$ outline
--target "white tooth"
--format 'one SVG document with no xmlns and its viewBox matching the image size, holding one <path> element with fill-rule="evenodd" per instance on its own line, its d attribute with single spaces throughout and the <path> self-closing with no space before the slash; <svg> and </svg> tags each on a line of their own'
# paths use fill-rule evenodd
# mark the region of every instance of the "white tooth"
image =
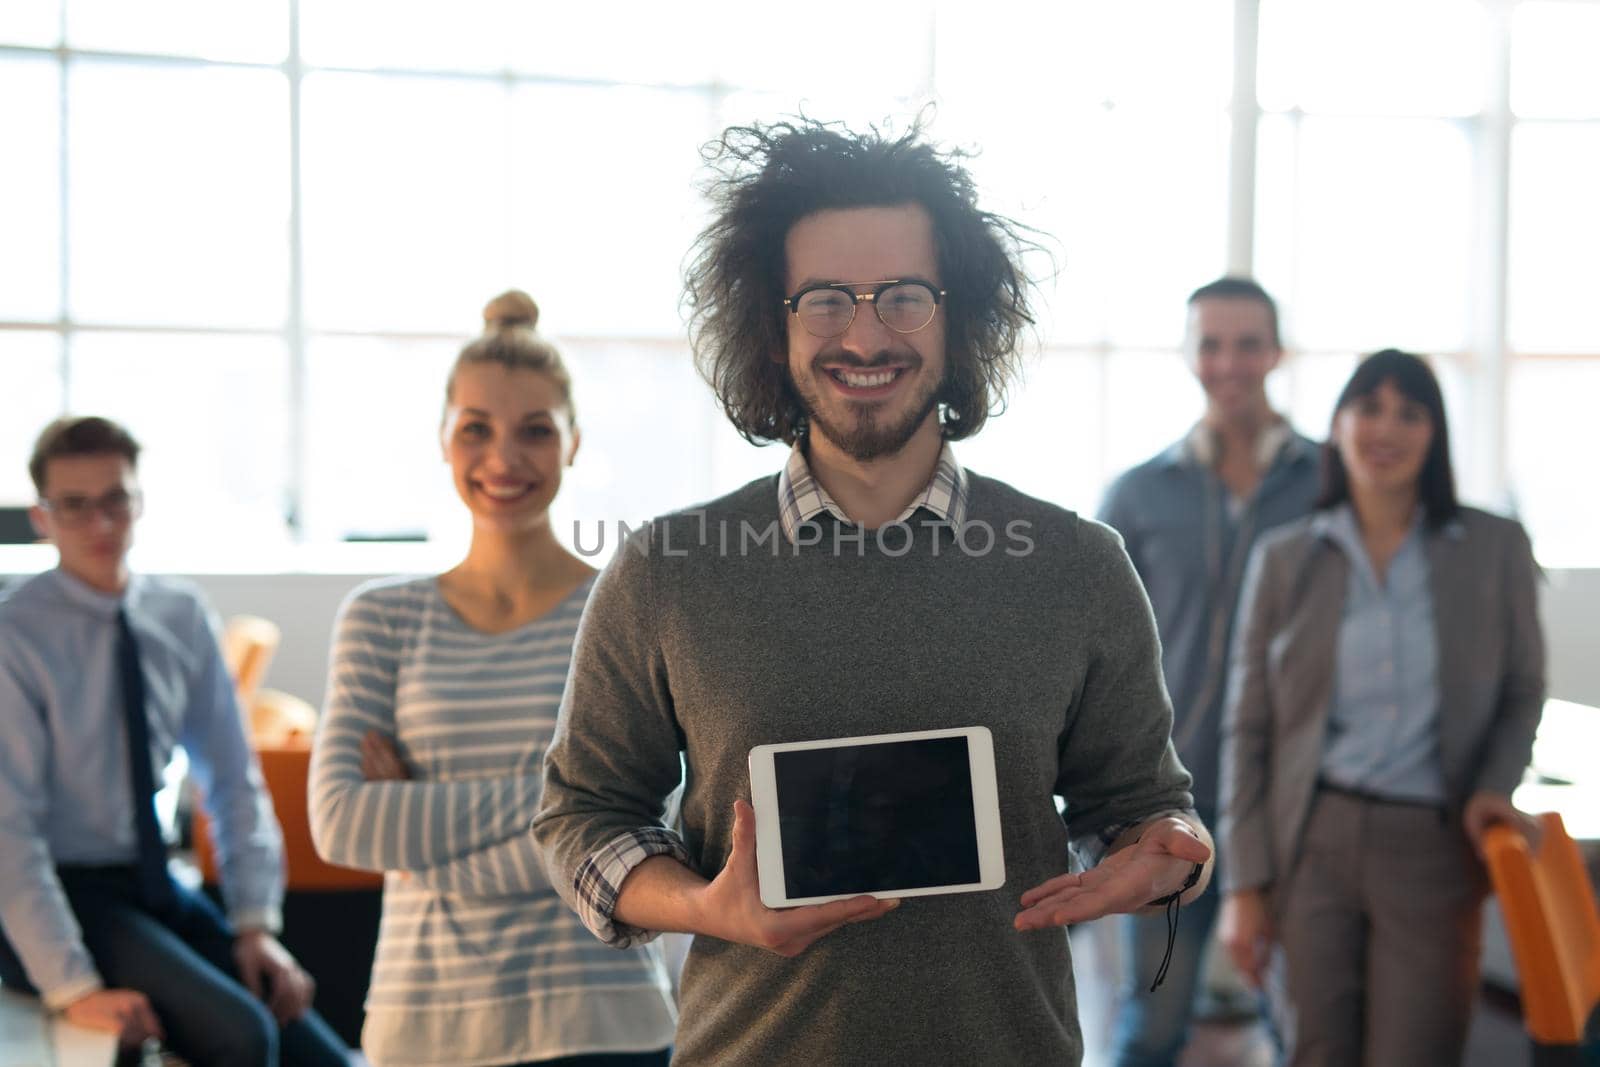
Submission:
<svg viewBox="0 0 1600 1067">
<path fill-rule="evenodd" d="M 884 371 L 872 373 L 860 373 L 840 372 L 847 385 L 857 388 L 871 388 L 880 386 L 892 381 L 895 375 L 895 371 Z"/>
</svg>

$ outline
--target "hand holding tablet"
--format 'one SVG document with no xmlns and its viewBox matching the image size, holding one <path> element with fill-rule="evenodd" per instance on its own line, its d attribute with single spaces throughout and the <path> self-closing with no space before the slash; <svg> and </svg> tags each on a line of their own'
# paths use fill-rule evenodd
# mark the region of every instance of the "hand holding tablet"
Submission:
<svg viewBox="0 0 1600 1067">
<path fill-rule="evenodd" d="M 772 909 L 817 904 L 868 894 L 893 898 L 998 889 L 1005 879 L 991 733 L 984 727 L 973 727 L 756 746 L 749 757 L 761 902 Z"/>
<path fill-rule="evenodd" d="M 796 956 L 816 940 L 846 924 L 875 919 L 896 907 L 899 900 L 878 900 L 864 894 L 815 906 L 776 910 L 766 907 L 759 897 L 756 867 L 755 814 L 747 801 L 735 801 L 732 848 L 722 871 L 712 881 L 699 887 L 698 907 L 702 920 L 691 928 L 696 932 L 768 950 L 786 957 Z"/>
</svg>

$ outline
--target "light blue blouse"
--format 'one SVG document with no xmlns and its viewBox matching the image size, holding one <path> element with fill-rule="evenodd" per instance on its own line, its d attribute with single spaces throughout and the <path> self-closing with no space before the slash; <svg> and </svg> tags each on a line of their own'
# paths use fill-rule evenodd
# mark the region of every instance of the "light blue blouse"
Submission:
<svg viewBox="0 0 1600 1067">
<path fill-rule="evenodd" d="M 1437 633 L 1434 620 L 1430 568 L 1421 513 L 1389 565 L 1385 581 L 1378 579 L 1361 537 L 1355 515 L 1348 504 L 1316 517 L 1313 528 L 1343 551 L 1351 564 L 1337 647 L 1332 703 L 1321 768 L 1322 777 L 1332 784 L 1391 798 L 1443 804 L 1446 795 L 1438 751 L 1439 695 Z"/>
</svg>

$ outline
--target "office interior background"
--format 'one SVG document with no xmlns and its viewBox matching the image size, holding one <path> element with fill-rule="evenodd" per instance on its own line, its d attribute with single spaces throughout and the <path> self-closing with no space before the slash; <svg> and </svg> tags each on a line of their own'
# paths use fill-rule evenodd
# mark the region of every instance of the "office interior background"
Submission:
<svg viewBox="0 0 1600 1067">
<path fill-rule="evenodd" d="M 1040 230 L 1040 323 L 1006 412 L 957 451 L 965 465 L 1087 514 L 1112 476 L 1176 439 L 1200 413 L 1201 394 L 1178 357 L 1187 292 L 1224 272 L 1253 274 L 1280 300 L 1289 358 L 1270 384 L 1275 403 L 1308 435 L 1324 435 L 1336 394 L 1360 354 L 1393 345 L 1429 354 L 1444 383 L 1463 498 L 1523 520 L 1549 577 L 1545 598 L 1554 697 L 1600 706 L 1600 254 L 1600 0 L 920 0 L 840 6 L 622 0 L 597 9 L 511 0 L 5 0 L 0 5 L 0 507 L 32 503 L 25 460 L 38 429 L 62 411 L 111 415 L 140 438 L 146 505 L 134 567 L 197 576 L 221 611 L 268 614 L 285 628 L 271 683 L 320 704 L 334 606 L 361 576 L 450 567 L 469 534 L 437 445 L 445 373 L 488 296 L 513 285 L 531 292 L 573 372 L 583 444 L 554 511 L 559 536 L 584 543 L 655 514 L 711 498 L 780 466 L 782 447 L 753 448 L 731 430 L 692 367 L 680 301 L 682 263 L 705 216 L 701 148 L 725 126 L 793 114 L 902 128 L 921 115 L 934 138 L 966 149 L 987 205 Z M 0 576 L 49 567 L 48 548 L 0 545 Z M 1600 837 L 1599 810 L 1572 829 Z"/>
<path fill-rule="evenodd" d="M 902 126 L 922 115 L 935 138 L 967 149 L 987 204 L 1042 231 L 1040 328 L 1006 413 L 958 451 L 966 465 L 1088 513 L 1111 475 L 1173 440 L 1199 412 L 1200 394 L 1177 357 L 1187 291 L 1226 271 L 1255 274 L 1281 301 L 1290 357 L 1271 385 L 1278 406 L 1316 437 L 1357 354 L 1393 344 L 1430 354 L 1444 381 L 1464 497 L 1522 518 L 1547 569 L 1600 568 L 1599 425 L 1591 414 L 1600 389 L 1600 6 L 1593 0 L 1134 0 L 1050 4 L 907 2 L 822 10 L 725 2 L 611 5 L 603 20 L 576 6 L 485 0 L 444 4 L 366 0 L 155 0 L 10 0 L 0 8 L 0 457 L 0 505 L 32 501 L 24 460 L 37 429 L 62 410 L 114 416 L 141 438 L 147 506 L 135 563 L 145 569 L 251 573 L 422 570 L 450 565 L 468 533 L 436 444 L 445 371 L 488 295 L 513 284 L 533 293 L 573 368 L 584 444 L 555 512 L 566 540 L 715 496 L 778 466 L 782 449 L 750 447 L 729 428 L 691 367 L 680 298 L 681 264 L 704 217 L 702 148 L 723 126 L 791 114 Z M 418 541 L 397 552 L 352 539 Z"/>
</svg>

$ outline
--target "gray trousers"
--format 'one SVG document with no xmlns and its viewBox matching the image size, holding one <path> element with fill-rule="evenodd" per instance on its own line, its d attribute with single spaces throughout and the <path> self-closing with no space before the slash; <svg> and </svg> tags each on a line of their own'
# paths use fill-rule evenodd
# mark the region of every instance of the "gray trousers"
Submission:
<svg viewBox="0 0 1600 1067">
<path fill-rule="evenodd" d="M 1487 874 L 1473 852 L 1457 816 L 1421 806 L 1387 803 L 1321 789 L 1313 803 L 1300 854 L 1281 899 L 1276 931 L 1281 951 L 1273 983 L 1273 1009 L 1291 1067 L 1455 1067 L 1461 1063 L 1478 983 L 1483 903 L 1488 891 Z"/>
</svg>

